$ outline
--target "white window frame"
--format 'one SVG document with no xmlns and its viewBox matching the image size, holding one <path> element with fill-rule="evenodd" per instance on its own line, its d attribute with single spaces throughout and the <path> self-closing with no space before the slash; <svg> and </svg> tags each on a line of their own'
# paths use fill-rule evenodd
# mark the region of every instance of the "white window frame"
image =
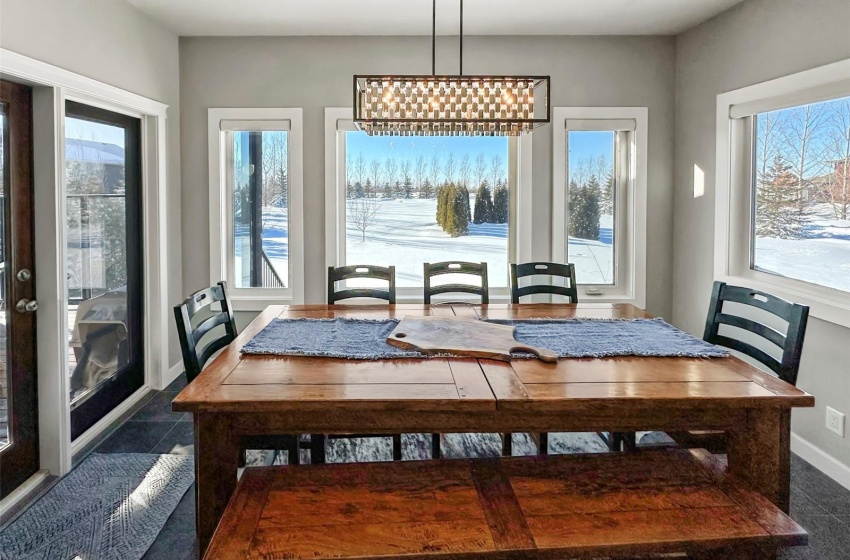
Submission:
<svg viewBox="0 0 850 560">
<path fill-rule="evenodd" d="M 353 109 L 328 107 L 325 111 L 325 242 L 326 266 L 341 266 L 345 265 L 344 252 L 346 238 L 345 215 L 345 132 L 355 130 L 353 122 Z M 532 135 L 526 134 L 509 140 L 508 161 L 508 183 L 516 188 L 509 188 L 511 206 L 509 219 L 508 262 L 524 262 L 532 260 L 532 213 L 531 198 L 532 168 Z M 397 288 L 397 302 L 421 302 L 423 298 L 423 287 Z M 490 287 L 490 301 L 494 303 L 510 302 L 510 285 L 506 287 Z M 454 294 L 452 299 L 474 301 L 476 296 Z M 490 270 L 488 274 L 490 278 L 500 272 Z"/>
<path fill-rule="evenodd" d="M 567 262 L 567 243 L 569 228 L 569 215 L 567 210 L 569 174 L 568 131 L 589 130 L 607 130 L 633 128 L 621 137 L 626 137 L 629 144 L 627 151 L 619 150 L 621 172 L 617 184 L 614 242 L 615 252 L 615 281 L 613 285 L 584 284 L 578 277 L 579 301 L 589 301 L 631 303 L 641 308 L 645 307 L 646 289 L 646 236 L 648 113 L 647 107 L 555 107 L 552 111 L 553 147 L 552 262 Z M 634 123 L 629 127 L 623 126 L 624 121 Z"/>
<path fill-rule="evenodd" d="M 223 279 L 227 280 L 229 292 L 235 311 L 260 311 L 270 304 L 299 304 L 304 302 L 303 177 L 303 125 L 301 108 L 209 108 L 208 113 L 209 158 L 210 272 L 210 285 Z M 233 235 L 233 195 L 230 164 L 227 160 L 227 139 L 233 136 L 221 126 L 223 121 L 239 121 L 258 130 L 282 128 L 274 123 L 288 123 L 288 210 L 287 214 L 289 274 L 289 286 L 285 288 L 236 288 L 235 281 Z"/>
<path fill-rule="evenodd" d="M 716 136 L 716 167 L 714 273 L 717 280 L 762 290 L 793 301 L 810 306 L 812 316 L 850 328 L 850 298 L 846 292 L 807 282 L 783 277 L 751 269 L 752 215 L 752 149 L 754 136 L 752 115 L 759 113 L 837 98 L 850 95 L 850 59 L 717 95 Z"/>
</svg>

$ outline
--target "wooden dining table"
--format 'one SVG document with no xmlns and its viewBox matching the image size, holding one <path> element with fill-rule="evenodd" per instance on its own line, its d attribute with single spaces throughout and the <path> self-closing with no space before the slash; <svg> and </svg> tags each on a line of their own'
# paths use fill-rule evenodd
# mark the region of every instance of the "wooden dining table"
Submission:
<svg viewBox="0 0 850 560">
<path fill-rule="evenodd" d="M 173 402 L 173 410 L 193 413 L 195 445 L 197 536 L 203 554 L 236 486 L 242 437 L 273 434 L 418 433 L 475 433 L 722 430 L 728 432 L 728 469 L 787 513 L 790 487 L 790 409 L 814 406 L 814 397 L 734 357 L 716 358 L 649 357 L 571 358 L 548 364 L 535 359 L 519 359 L 509 362 L 461 357 L 367 361 L 298 356 L 242 355 L 241 348 L 275 318 L 396 318 L 433 315 L 505 319 L 558 318 L 636 319 L 650 317 L 646 312 L 629 304 L 460 304 L 332 305 L 268 306 Z"/>
</svg>

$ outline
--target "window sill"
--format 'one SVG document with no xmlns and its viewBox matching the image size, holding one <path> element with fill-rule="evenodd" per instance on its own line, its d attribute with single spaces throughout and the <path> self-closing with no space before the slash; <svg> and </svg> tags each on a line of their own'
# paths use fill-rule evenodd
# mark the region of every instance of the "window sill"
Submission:
<svg viewBox="0 0 850 560">
<path fill-rule="evenodd" d="M 262 311 L 267 307 L 271 305 L 293 305 L 302 303 L 290 297 L 272 297 L 274 296 L 259 297 L 247 296 L 235 294 L 230 294 L 230 300 L 234 311 L 251 311 L 258 312 Z"/>
<path fill-rule="evenodd" d="M 723 275 L 718 279 L 730 284 L 743 286 L 767 292 L 787 300 L 810 307 L 810 316 L 850 329 L 850 295 L 844 292 L 800 281 L 746 269 L 737 275 Z"/>
</svg>

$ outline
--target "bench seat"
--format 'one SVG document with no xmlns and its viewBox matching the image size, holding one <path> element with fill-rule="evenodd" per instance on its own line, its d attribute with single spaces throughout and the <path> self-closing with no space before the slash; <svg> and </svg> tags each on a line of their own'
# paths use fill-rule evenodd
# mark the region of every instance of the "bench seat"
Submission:
<svg viewBox="0 0 850 560">
<path fill-rule="evenodd" d="M 805 531 L 766 499 L 743 486 L 691 452 L 680 449 L 656 449 L 629 454 L 575 455 L 256 468 L 246 469 L 218 527 L 205 557 L 209 560 L 240 559 L 379 559 L 384 560 L 627 558 L 676 553 L 715 558 L 772 558 L 780 547 L 803 545 L 808 541 Z"/>
</svg>

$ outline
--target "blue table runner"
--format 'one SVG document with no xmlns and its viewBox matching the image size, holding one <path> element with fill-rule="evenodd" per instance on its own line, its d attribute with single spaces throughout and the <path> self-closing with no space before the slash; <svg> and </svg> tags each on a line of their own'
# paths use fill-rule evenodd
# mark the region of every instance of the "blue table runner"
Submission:
<svg viewBox="0 0 850 560">
<path fill-rule="evenodd" d="M 576 319 L 487 320 L 493 323 L 515 326 L 517 341 L 534 346 L 547 348 L 566 358 L 627 356 L 712 358 L 728 356 L 726 350 L 698 339 L 659 319 Z M 348 318 L 319 319 L 302 318 L 298 319 L 275 319 L 242 348 L 243 354 L 312 356 L 370 360 L 427 357 L 419 352 L 401 349 L 387 344 L 386 339 L 400 320 L 396 319 L 379 320 Z M 515 357 L 530 358 L 532 354 L 518 353 Z"/>
</svg>

